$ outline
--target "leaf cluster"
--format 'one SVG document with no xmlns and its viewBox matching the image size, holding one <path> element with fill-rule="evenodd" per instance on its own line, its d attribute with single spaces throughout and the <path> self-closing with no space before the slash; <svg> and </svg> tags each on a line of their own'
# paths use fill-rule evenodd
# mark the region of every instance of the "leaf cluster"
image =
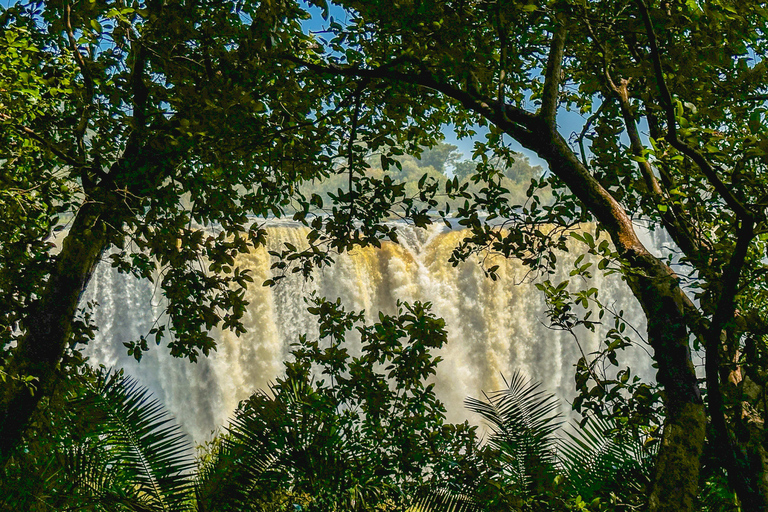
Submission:
<svg viewBox="0 0 768 512">
<path fill-rule="evenodd" d="M 239 511 L 281 502 L 287 511 L 292 502 L 306 510 L 380 510 L 401 509 L 412 501 L 417 491 L 427 483 L 447 478 L 455 461 L 467 457 L 474 450 L 474 427 L 445 424 L 445 407 L 434 397 L 433 384 L 426 384 L 440 360 L 431 353 L 445 343 L 446 335 L 443 320 L 432 317 L 429 304 L 400 304 L 396 316 L 379 315 L 378 321 L 365 326 L 363 313 L 346 312 L 340 303 L 317 298 L 310 300 L 310 312 L 318 316 L 320 339 L 312 341 L 302 337 L 292 351 L 294 360 L 286 363 L 286 374 L 267 391 L 259 392 L 240 404 L 226 434 L 211 457 L 210 472 L 232 471 L 230 481 L 219 488 L 209 486 L 203 499 L 220 504 L 227 501 Z M 362 350 L 358 356 L 350 355 L 347 341 L 354 329 L 360 335 Z"/>
</svg>

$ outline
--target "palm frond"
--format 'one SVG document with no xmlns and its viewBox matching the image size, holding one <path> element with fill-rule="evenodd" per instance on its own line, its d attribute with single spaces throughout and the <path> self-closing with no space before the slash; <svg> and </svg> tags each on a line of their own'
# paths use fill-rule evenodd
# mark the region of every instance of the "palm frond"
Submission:
<svg viewBox="0 0 768 512">
<path fill-rule="evenodd" d="M 509 483 L 524 489 L 529 489 L 546 474 L 553 474 L 556 463 L 556 451 L 557 441 L 553 434 L 560 426 L 559 404 L 554 395 L 540 390 L 540 384 L 530 381 L 521 372 L 515 372 L 508 383 L 507 389 L 485 394 L 485 401 L 467 397 L 465 404 L 468 409 L 481 415 L 491 428 L 491 433 L 487 440 L 488 445 L 497 450 L 503 464 L 503 471 L 512 479 Z"/>
<path fill-rule="evenodd" d="M 588 502 L 600 492 L 604 494 L 606 489 L 615 487 L 617 492 L 644 494 L 644 486 L 648 483 L 652 467 L 652 454 L 643 447 L 642 439 L 635 437 L 619 437 L 607 434 L 615 430 L 615 425 L 607 419 L 591 418 L 582 425 L 574 427 L 560 443 L 560 459 L 567 483 L 574 495 L 578 495 Z"/>
<path fill-rule="evenodd" d="M 114 469 L 113 455 L 109 453 L 103 439 L 95 443 L 89 442 L 74 444 L 66 449 L 60 465 L 68 477 L 63 481 L 67 487 L 60 488 L 57 510 L 97 510 L 112 511 L 157 512 L 158 508 L 149 503 L 139 489 L 133 487 L 130 480 L 125 479 L 124 475 Z"/>
<path fill-rule="evenodd" d="M 192 465 L 188 443 L 157 401 L 150 400 L 147 391 L 121 375 L 88 371 L 80 378 L 72 379 L 47 401 L 47 407 L 42 410 L 35 429 L 24 438 L 24 449 L 19 451 L 0 474 L 0 510 L 75 510 L 152 512 L 185 510 L 189 494 L 189 475 Z"/>
<path fill-rule="evenodd" d="M 250 510 L 251 496 L 251 491 L 259 475 L 265 464 L 258 462 L 252 463 L 247 455 L 246 445 L 235 440 L 228 434 L 221 434 L 209 446 L 204 459 L 200 460 L 195 481 L 195 503 L 197 512 L 221 512 L 231 510 L 241 511 Z"/>
<path fill-rule="evenodd" d="M 703 484 L 697 499 L 699 506 L 699 510 L 710 512 L 737 512 L 742 510 L 735 493 L 731 490 L 724 475 L 714 475 L 706 480 Z"/>
<path fill-rule="evenodd" d="M 82 414 L 91 415 L 98 423 L 98 430 L 90 438 L 98 443 L 99 459 L 83 457 L 91 452 L 73 453 L 73 469 L 78 469 L 82 483 L 90 487 L 96 496 L 103 492 L 103 497 L 125 502 L 129 509 L 175 511 L 188 509 L 193 463 L 190 445 L 185 436 L 159 402 L 151 397 L 148 391 L 131 378 L 109 373 L 103 375 L 75 405 Z M 128 495 L 136 496 L 136 500 L 128 500 Z"/>
<path fill-rule="evenodd" d="M 315 452 L 323 447 L 330 448 L 326 443 L 332 440 L 322 438 L 329 430 L 322 424 L 322 415 L 313 413 L 314 392 L 309 384 L 290 380 L 285 384 L 290 387 L 290 392 L 279 394 L 274 387 L 267 391 L 257 391 L 236 410 L 225 435 L 220 436 L 214 443 L 205 463 L 201 466 L 195 485 L 198 511 L 202 512 L 225 510 L 259 510 L 259 503 L 271 501 L 273 495 L 291 487 L 288 483 L 296 479 L 297 473 L 315 471 L 319 475 L 329 467 L 315 467 L 325 454 Z"/>
<path fill-rule="evenodd" d="M 446 489 L 439 489 L 427 493 L 415 501 L 413 505 L 408 510 L 408 512 L 479 512 L 483 509 L 476 499 L 468 494 L 459 493 Z"/>
</svg>

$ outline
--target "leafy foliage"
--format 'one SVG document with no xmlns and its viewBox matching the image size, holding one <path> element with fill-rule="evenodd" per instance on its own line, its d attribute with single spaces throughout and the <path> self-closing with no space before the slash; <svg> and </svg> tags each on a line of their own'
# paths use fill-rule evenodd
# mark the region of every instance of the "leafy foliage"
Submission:
<svg viewBox="0 0 768 512">
<path fill-rule="evenodd" d="M 580 496 L 585 502 L 590 503 L 603 501 L 609 510 L 644 510 L 647 506 L 647 497 L 656 449 L 647 435 L 642 436 L 638 433 L 630 435 L 618 429 L 616 423 L 594 417 L 583 423 L 573 432 L 566 432 L 566 438 L 560 442 L 561 464 L 565 478 L 564 482 L 571 496 Z"/>
<path fill-rule="evenodd" d="M 0 494 L 3 509 L 24 510 L 77 509 L 81 507 L 95 510 L 176 511 L 189 509 L 189 495 L 192 488 L 191 473 L 193 466 L 189 444 L 180 429 L 156 400 L 152 400 L 145 389 L 140 388 L 136 382 L 120 373 L 95 372 L 85 369 L 81 377 L 65 396 L 51 396 L 46 419 L 40 419 L 40 432 L 26 440 L 23 448 L 4 468 Z"/>
<path fill-rule="evenodd" d="M 557 415 L 558 403 L 553 396 L 539 390 L 539 386 L 528 383 L 523 375 L 517 371 L 508 384 L 508 388 L 486 395 L 486 400 L 466 399 L 466 405 L 469 410 L 478 414 L 490 425 L 491 433 L 486 442 L 490 448 L 499 454 L 500 478 L 504 480 L 504 492 L 514 496 L 528 496 L 540 494 L 548 484 L 554 480 L 554 470 L 556 465 L 555 452 L 556 441 L 552 434 L 558 429 Z"/>
<path fill-rule="evenodd" d="M 493 2 L 344 0 L 309 2 L 324 13 L 323 31 L 311 32 L 301 24 L 309 17 L 307 5 L 287 0 L 263 2 L 16 2 L 0 13 L 0 211 L 10 221 L 0 229 L 0 374 L 6 384 L 0 403 L 0 460 L 7 460 L 41 399 L 54 395 L 58 365 L 71 341 L 88 341 L 93 328 L 75 320 L 83 287 L 106 248 L 117 248 L 111 263 L 122 271 L 157 280 L 170 305 L 164 322 L 127 347 L 137 359 L 149 348 L 148 337 L 167 344 L 172 355 L 194 359 L 216 348 L 208 329 L 217 325 L 240 333 L 248 273 L 234 267 L 235 255 L 265 241 L 256 219 L 284 213 L 300 182 L 342 171 L 348 186 L 337 190 L 324 217 L 309 212 L 324 205 L 320 195 L 296 196 L 296 219 L 312 227 L 310 250 L 282 253 L 302 273 L 332 260 L 331 253 L 398 237 L 388 220 L 396 214 L 421 227 L 433 221 L 431 212 L 470 229 L 470 236 L 453 252 L 454 263 L 488 251 L 520 259 L 535 272 L 553 274 L 571 232 L 585 222 L 596 222 L 612 240 L 605 256 L 644 307 L 666 413 L 651 506 L 691 510 L 707 431 L 710 450 L 723 450 L 705 466 L 714 479 L 725 475 L 745 508 L 766 509 L 768 494 L 760 482 L 768 463 L 762 454 L 766 377 L 766 154 L 766 7 L 761 3 L 724 0 L 655 2 L 498 0 Z M 475 149 L 477 193 L 465 181 L 423 178 L 412 192 L 388 173 L 398 157 L 438 143 L 440 128 L 449 122 L 467 136 L 479 125 L 489 128 L 486 140 Z M 549 174 L 531 182 L 524 205 L 512 204 L 504 172 L 514 161 L 511 137 L 549 163 Z M 678 247 L 655 254 L 640 240 L 638 223 L 667 232 Z M 584 405 L 595 405 L 603 382 L 581 371 Z M 691 348 L 706 354 L 706 394 L 701 387 L 690 356 Z M 569 110 L 585 116 L 578 133 L 568 134 L 561 115 Z M 366 157 L 378 153 L 383 174 L 368 175 Z M 568 306 L 558 284 L 550 284 L 555 307 Z M 61 243 L 54 235 L 61 224 L 70 226 Z M 654 412 L 654 394 L 639 406 Z M 608 344 L 625 342 L 620 328 Z M 341 9 L 343 22 L 329 17 Z"/>
<path fill-rule="evenodd" d="M 302 337 L 293 350 L 294 360 L 286 363 L 286 374 L 267 392 L 258 392 L 239 405 L 228 431 L 217 443 L 205 473 L 214 479 L 223 468 L 227 476 L 224 485 L 201 483 L 199 495 L 206 508 L 221 510 L 224 502 L 236 510 L 291 510 L 294 505 L 306 510 L 393 510 L 405 508 L 424 485 L 448 477 L 453 464 L 473 452 L 474 427 L 445 424 L 445 408 L 434 396 L 433 385 L 425 383 L 435 372 L 439 359 L 431 353 L 445 343 L 444 321 L 431 317 L 429 304 L 400 304 L 397 316 L 379 315 L 378 321 L 365 326 L 363 313 L 346 312 L 340 303 L 313 298 L 309 310 L 318 316 L 320 339 L 313 342 Z M 361 354 L 352 356 L 345 341 L 354 329 L 361 338 Z"/>
<path fill-rule="evenodd" d="M 483 511 L 520 510 L 562 510 L 619 511 L 646 510 L 653 454 L 648 450 L 640 436 L 621 435 L 613 422 L 592 417 L 563 431 L 556 411 L 559 405 L 553 395 L 541 390 L 540 385 L 527 380 L 519 371 L 511 377 L 508 388 L 485 395 L 484 401 L 468 397 L 466 404 L 468 409 L 481 415 L 491 430 L 475 458 L 474 478 L 459 489 L 439 488 L 423 499 L 420 505 L 424 511 L 461 510 Z"/>
</svg>

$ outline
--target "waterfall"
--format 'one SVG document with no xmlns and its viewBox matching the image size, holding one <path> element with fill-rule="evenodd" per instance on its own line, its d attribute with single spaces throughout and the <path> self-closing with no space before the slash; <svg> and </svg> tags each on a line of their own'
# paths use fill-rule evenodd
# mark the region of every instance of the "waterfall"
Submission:
<svg viewBox="0 0 768 512">
<path fill-rule="evenodd" d="M 449 335 L 435 381 L 436 394 L 447 405 L 449 421 L 472 420 L 462 405 L 465 398 L 504 387 L 503 377 L 519 369 L 561 398 L 565 414 L 570 408 L 566 402 L 574 397 L 574 366 L 580 356 L 580 348 L 571 335 L 546 327 L 544 297 L 532 284 L 524 281 L 526 270 L 517 261 L 495 258 L 486 265 L 499 265 L 497 281 L 487 278 L 475 260 L 452 267 L 447 258 L 466 233 L 434 225 L 429 229 L 399 227 L 400 243 L 383 242 L 381 248 L 366 247 L 336 257 L 336 264 L 317 271 L 310 282 L 294 275 L 271 289 L 260 284 L 271 276 L 269 250 L 280 250 L 286 241 L 298 247 L 306 245 L 306 228 L 279 223 L 268 228 L 268 247 L 239 256 L 236 265 L 250 269 L 254 281 L 245 294 L 250 304 L 243 321 L 248 332 L 238 337 L 228 331 L 217 333 L 218 351 L 193 363 L 171 357 L 163 346 L 151 348 L 139 364 L 128 355 L 122 343 L 146 335 L 162 311 L 162 296 L 153 283 L 117 273 L 107 265 L 98 266 L 85 297 L 100 303 L 93 316 L 99 328 L 96 340 L 85 350 L 92 363 L 124 368 L 157 396 L 196 441 L 207 439 L 214 428 L 225 424 L 239 401 L 268 386 L 283 370 L 282 362 L 289 356 L 290 346 L 302 333 L 317 334 L 316 318 L 307 312 L 304 298 L 313 291 L 330 299 L 340 298 L 348 310 L 365 310 L 371 319 L 380 311 L 394 313 L 397 301 L 431 301 L 434 314 L 445 319 Z M 598 287 L 601 300 L 625 311 L 632 324 L 642 331 L 644 327 L 639 306 L 617 276 L 605 277 L 595 269 L 595 278 L 585 285 Z M 646 378 L 652 376 L 649 357 L 640 349 L 626 352 L 620 363 L 628 364 Z M 584 330 L 579 332 L 580 347 L 587 353 L 599 349 L 600 336 Z M 553 282 L 566 279 L 576 255 L 564 254 Z"/>
</svg>

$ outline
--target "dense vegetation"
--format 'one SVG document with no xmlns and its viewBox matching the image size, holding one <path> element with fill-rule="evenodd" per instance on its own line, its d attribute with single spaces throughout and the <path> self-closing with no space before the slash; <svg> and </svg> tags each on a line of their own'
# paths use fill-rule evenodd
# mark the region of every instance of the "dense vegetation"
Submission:
<svg viewBox="0 0 768 512">
<path fill-rule="evenodd" d="M 305 273 L 332 262 L 334 253 L 397 238 L 396 216 L 421 227 L 436 221 L 456 222 L 469 229 L 452 262 L 491 252 L 526 263 L 546 298 L 552 327 L 601 329 L 606 350 L 577 366 L 578 410 L 616 426 L 614 434 L 660 441 L 647 485 L 625 505 L 667 511 L 694 510 L 705 496 L 723 496 L 745 510 L 768 510 L 768 440 L 766 436 L 766 190 L 766 40 L 768 12 L 762 2 L 708 1 L 367 0 L 246 2 L 154 0 L 140 1 L 15 2 L 0 12 L 0 274 L 0 464 L 8 476 L 42 464 L 25 457 L 46 457 L 46 431 L 61 448 L 89 451 L 88 439 L 102 439 L 101 434 L 82 434 L 58 412 L 72 395 L 108 389 L 85 370 L 78 348 L 93 338 L 88 306 L 79 300 L 95 267 L 111 248 L 109 264 L 143 279 L 155 279 L 170 305 L 162 323 L 127 348 L 139 360 L 152 341 L 193 361 L 215 349 L 212 326 L 241 332 L 248 272 L 233 266 L 236 254 L 265 244 L 264 220 L 287 213 L 311 227 L 306 250 L 286 246 L 276 262 L 277 271 Z M 658 387 L 638 381 L 621 364 L 621 348 L 638 341 L 600 300 L 600 290 L 578 288 L 577 279 L 602 271 L 620 273 L 645 312 L 647 339 L 658 369 Z M 429 173 L 410 186 L 401 177 L 422 147 L 436 147 L 445 123 L 467 136 L 483 125 L 489 133 L 476 147 L 473 164 L 453 165 L 451 180 Z M 504 174 L 515 166 L 511 138 L 547 162 L 549 172 L 531 180 L 522 202 Z M 569 237 L 583 242 L 583 252 L 598 256 L 597 268 L 581 259 L 565 284 L 549 280 Z M 666 231 L 677 247 L 660 252 L 643 244 L 637 226 Z M 409 467 L 371 476 L 408 488 Z M 333 176 L 340 185 L 325 197 L 305 184 Z M 549 469 L 532 476 L 537 495 L 551 495 Z M 281 401 L 286 387 L 250 403 L 255 411 Z M 570 111 L 584 116 L 574 134 L 563 132 L 563 117 Z M 699 350 L 706 359 L 703 381 L 696 374 L 690 352 Z M 499 505 L 511 509 L 544 506 L 513 500 Z M 597 371 L 601 360 L 620 368 L 606 374 Z M 517 484 L 497 481 L 493 488 L 517 489 Z M 410 320 L 399 318 L 391 328 L 404 330 Z M 445 499 L 471 497 L 463 488 Z M 212 226 L 220 233 L 209 237 L 201 227 Z M 501 474 L 514 465 L 501 457 Z"/>
<path fill-rule="evenodd" d="M 313 298 L 310 309 L 318 318 L 321 333 L 316 341 L 301 337 L 293 351 L 294 359 L 286 363 L 286 374 L 269 390 L 258 391 L 239 405 L 228 428 L 199 449 L 197 460 L 193 462 L 189 445 L 159 404 L 128 377 L 85 368 L 51 401 L 34 437 L 27 437 L 4 471 L 0 487 L 0 506 L 8 510 L 88 510 L 305 511 L 578 510 L 634 510 L 644 507 L 653 451 L 636 436 L 606 435 L 616 427 L 607 421 L 591 421 L 565 432 L 561 427 L 555 399 L 515 372 L 506 389 L 466 402 L 469 409 L 480 413 L 490 426 L 490 435 L 481 443 L 470 424 L 446 424 L 443 405 L 437 400 L 427 379 L 434 375 L 439 361 L 432 353 L 446 342 L 445 322 L 431 315 L 429 304 L 400 304 L 398 313 L 367 324 L 362 313 L 345 311 L 340 303 Z M 361 333 L 361 355 L 350 356 L 346 339 L 354 329 Z"/>
</svg>

